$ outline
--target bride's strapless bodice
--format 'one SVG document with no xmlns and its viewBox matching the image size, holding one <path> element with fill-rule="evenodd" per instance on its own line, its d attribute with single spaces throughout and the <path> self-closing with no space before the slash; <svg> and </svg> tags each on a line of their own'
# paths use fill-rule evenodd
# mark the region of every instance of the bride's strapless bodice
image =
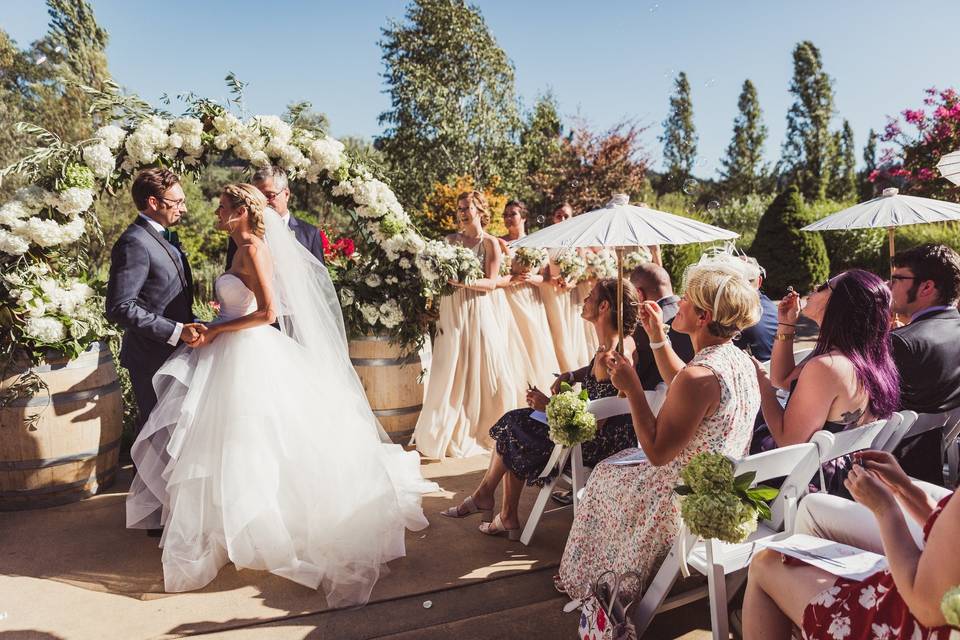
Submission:
<svg viewBox="0 0 960 640">
<path fill-rule="evenodd" d="M 217 319 L 223 321 L 244 316 L 256 310 L 257 306 L 255 295 L 245 286 L 240 278 L 230 273 L 223 273 L 215 280 L 215 289 L 217 301 L 221 304 Z"/>
</svg>

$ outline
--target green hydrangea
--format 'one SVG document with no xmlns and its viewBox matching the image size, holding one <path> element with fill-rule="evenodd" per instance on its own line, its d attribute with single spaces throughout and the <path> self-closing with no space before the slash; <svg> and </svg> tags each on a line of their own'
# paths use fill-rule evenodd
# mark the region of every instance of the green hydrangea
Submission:
<svg viewBox="0 0 960 640">
<path fill-rule="evenodd" d="M 940 607 L 947 624 L 953 627 L 960 628 L 960 586 L 955 586 L 946 592 L 942 599 Z"/>
<path fill-rule="evenodd" d="M 406 227 L 405 223 L 391 214 L 386 214 L 381 220 L 379 224 L 380 229 L 383 234 L 388 237 L 393 237 L 402 233 Z"/>
<path fill-rule="evenodd" d="M 735 543 L 741 542 L 757 529 L 757 511 L 742 501 L 733 493 L 688 494 L 681 501 L 681 516 L 691 532 L 704 538 L 715 538 L 726 542 Z"/>
<path fill-rule="evenodd" d="M 72 163 L 65 166 L 62 190 L 73 187 L 88 189 L 94 189 L 95 185 L 95 177 L 91 169 L 84 165 L 76 163 Z"/>
<path fill-rule="evenodd" d="M 577 393 L 571 390 L 565 390 L 550 399 L 546 411 L 549 429 L 549 435 L 552 441 L 563 446 L 572 446 L 576 444 L 591 440 L 596 436 L 597 426 L 595 416 L 586 411 L 588 400 L 585 392 Z"/>
<path fill-rule="evenodd" d="M 733 473 L 734 469 L 730 460 L 718 453 L 702 452 L 694 456 L 681 472 L 681 476 L 685 484 L 696 494 L 732 492 L 734 479 Z"/>
</svg>

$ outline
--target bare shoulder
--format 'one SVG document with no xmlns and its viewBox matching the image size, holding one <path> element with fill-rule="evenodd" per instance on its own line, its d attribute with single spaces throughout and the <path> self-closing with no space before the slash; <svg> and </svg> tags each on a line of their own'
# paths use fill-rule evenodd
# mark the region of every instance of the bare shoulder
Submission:
<svg viewBox="0 0 960 640">
<path fill-rule="evenodd" d="M 848 376 L 854 369 L 852 362 L 844 355 L 830 352 L 813 357 L 809 359 L 805 362 L 800 374 L 801 377 L 825 379 L 834 380 Z"/>
<path fill-rule="evenodd" d="M 482 239 L 485 249 L 490 250 L 500 250 L 502 240 L 492 235 L 485 232 Z"/>
<path fill-rule="evenodd" d="M 707 367 L 696 365 L 688 365 L 681 370 L 676 376 L 672 384 L 688 390 L 701 392 L 713 388 L 719 389 L 719 382 L 714 371 Z"/>
</svg>

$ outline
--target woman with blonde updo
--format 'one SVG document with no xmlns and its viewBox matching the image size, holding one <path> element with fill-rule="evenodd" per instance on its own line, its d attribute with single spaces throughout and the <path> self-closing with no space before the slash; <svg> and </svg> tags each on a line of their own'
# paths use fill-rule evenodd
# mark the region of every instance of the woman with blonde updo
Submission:
<svg viewBox="0 0 960 640">
<path fill-rule="evenodd" d="M 331 607 L 365 604 L 385 562 L 404 555 L 404 530 L 426 527 L 419 496 L 438 487 L 421 479 L 418 454 L 383 442 L 377 422 L 350 361 L 338 302 L 324 265 L 295 238 L 258 189 L 248 184 L 233 184 L 223 189 L 217 210 L 218 228 L 229 233 L 237 248 L 229 269 L 214 282 L 220 313 L 196 341 L 177 349 L 152 380 L 159 400 L 130 451 L 138 470 L 127 499 L 127 527 L 163 529 L 161 546 L 165 591 L 179 592 L 201 588 L 214 580 L 223 565 L 268 571 L 311 588 L 321 588 Z M 273 327 L 283 306 L 278 330 Z"/>
<path fill-rule="evenodd" d="M 754 420 L 761 401 L 753 361 L 731 342 L 735 334 L 758 321 L 760 313 L 758 293 L 734 266 L 707 263 L 689 268 L 685 278 L 685 290 L 671 328 L 689 335 L 696 355 L 687 365 L 673 352 L 656 302 L 641 302 L 641 321 L 655 355 L 659 372 L 670 387 L 657 417 L 653 415 L 631 360 L 612 351 L 604 359 L 614 385 L 626 394 L 630 404 L 634 431 L 645 459 L 631 466 L 610 464 L 641 452 L 630 448 L 596 465 L 588 483 L 564 551 L 557 586 L 573 597 L 582 598 L 589 594 L 591 585 L 604 571 L 638 571 L 644 583 L 662 561 L 679 531 L 680 515 L 672 489 L 679 483 L 680 471 L 697 452 L 718 452 L 738 459 L 748 452 Z"/>
<path fill-rule="evenodd" d="M 463 457 L 485 453 L 492 445 L 488 430 L 499 417 L 522 401 L 524 389 L 522 377 L 526 370 L 517 357 L 523 353 L 508 347 L 508 337 L 518 335 L 508 331 L 502 319 L 510 310 L 495 305 L 493 295 L 497 288 L 501 258 L 500 240 L 482 230 L 482 219 L 490 210 L 485 196 L 476 190 L 460 193 L 457 201 L 459 231 L 447 236 L 447 242 L 460 245 L 474 252 L 483 268 L 484 276 L 467 284 L 451 281 L 457 291 L 441 300 L 429 376 L 421 412 L 415 427 L 413 439 L 419 452 L 428 458 Z"/>
</svg>

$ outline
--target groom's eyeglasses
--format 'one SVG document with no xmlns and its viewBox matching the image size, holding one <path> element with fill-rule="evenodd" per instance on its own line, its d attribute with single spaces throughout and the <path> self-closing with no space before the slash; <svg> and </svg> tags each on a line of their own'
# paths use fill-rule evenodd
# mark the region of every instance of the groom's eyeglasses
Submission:
<svg viewBox="0 0 960 640">
<path fill-rule="evenodd" d="M 179 208 L 185 205 L 186 199 L 179 199 L 175 200 L 166 198 L 159 195 L 157 198 L 172 205 L 176 208 Z"/>
<path fill-rule="evenodd" d="M 283 194 L 283 190 L 278 192 L 263 192 L 264 196 L 268 202 L 274 200 L 278 197 Z"/>
</svg>

